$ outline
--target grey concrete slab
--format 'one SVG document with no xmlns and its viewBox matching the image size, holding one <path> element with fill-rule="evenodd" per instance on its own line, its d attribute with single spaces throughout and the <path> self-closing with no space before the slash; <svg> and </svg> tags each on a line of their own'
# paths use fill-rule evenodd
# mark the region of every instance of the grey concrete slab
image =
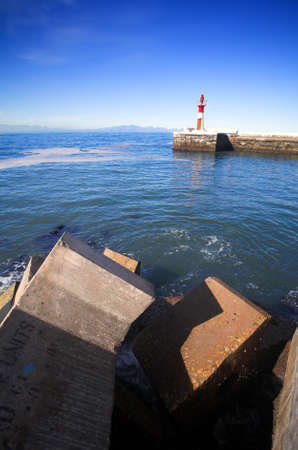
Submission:
<svg viewBox="0 0 298 450">
<path fill-rule="evenodd" d="M 53 449 L 109 449 L 110 423 L 113 404 L 114 370 L 115 356 L 114 354 L 45 322 L 15 307 L 0 330 L 0 383 L 1 387 L 0 398 L 0 449 L 44 450 Z"/>
<path fill-rule="evenodd" d="M 121 343 L 131 324 L 153 301 L 153 286 L 133 273 L 105 257 L 69 235 L 63 235 L 26 287 L 23 294 L 14 305 L 0 330 L 0 448 L 45 450 L 50 449 L 107 449 L 109 445 L 110 424 L 113 402 L 114 370 L 117 346 Z"/>
</svg>

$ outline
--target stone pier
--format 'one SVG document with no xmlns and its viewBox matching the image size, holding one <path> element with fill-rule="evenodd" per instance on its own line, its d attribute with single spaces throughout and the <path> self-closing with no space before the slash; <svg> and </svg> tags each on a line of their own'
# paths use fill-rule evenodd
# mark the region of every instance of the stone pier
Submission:
<svg viewBox="0 0 298 450">
<path fill-rule="evenodd" d="M 186 132 L 175 132 L 173 138 L 173 151 L 207 151 L 211 152 L 228 151 L 257 153 L 291 154 L 298 155 L 298 136 L 264 135 L 249 135 L 233 133 L 208 133 Z"/>
</svg>

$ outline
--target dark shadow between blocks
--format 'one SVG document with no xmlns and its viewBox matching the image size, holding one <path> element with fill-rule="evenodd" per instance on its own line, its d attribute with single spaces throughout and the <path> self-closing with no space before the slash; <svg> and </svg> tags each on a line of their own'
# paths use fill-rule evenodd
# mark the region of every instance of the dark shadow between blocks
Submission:
<svg viewBox="0 0 298 450">
<path fill-rule="evenodd" d="M 216 148 L 215 150 L 216 152 L 223 151 L 234 151 L 234 148 L 232 143 L 228 135 L 224 133 L 218 133 L 217 136 L 216 144 Z"/>
</svg>

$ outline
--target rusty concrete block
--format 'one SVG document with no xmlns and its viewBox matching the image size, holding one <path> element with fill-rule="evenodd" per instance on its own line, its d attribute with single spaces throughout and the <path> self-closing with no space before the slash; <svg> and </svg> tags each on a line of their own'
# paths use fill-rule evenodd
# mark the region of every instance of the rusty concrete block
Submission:
<svg viewBox="0 0 298 450">
<path fill-rule="evenodd" d="M 140 275 L 141 271 L 141 262 L 139 261 L 134 260 L 122 254 L 108 248 L 105 248 L 104 253 L 104 255 L 121 265 L 125 267 L 132 272 L 136 273 L 136 274 Z"/>
<path fill-rule="evenodd" d="M 218 392 L 225 381 L 234 373 L 238 373 L 245 370 L 249 365 L 252 352 L 257 350 L 263 326 L 269 320 L 269 315 L 236 292 L 221 281 L 215 278 L 207 278 L 204 282 L 171 307 L 165 316 L 160 320 L 151 324 L 138 335 L 133 346 L 134 351 L 145 371 L 167 408 L 181 426 L 190 426 L 200 414 L 207 415 L 209 409 L 216 404 Z"/>
<path fill-rule="evenodd" d="M 17 289 L 17 283 L 13 283 L 8 289 L 1 294 L 0 295 L 0 324 L 7 314 L 12 306 Z"/>
<path fill-rule="evenodd" d="M 173 306 L 179 302 L 183 297 L 184 296 L 172 296 L 168 297 L 163 297 L 164 300 L 169 304 Z"/>
<path fill-rule="evenodd" d="M 66 233 L 57 243 L 11 310 L 0 330 L 0 448 L 32 450 L 61 449 L 108 449 L 113 400 L 116 348 L 123 339 L 130 325 L 153 300 L 153 288 L 151 284 Z"/>
<path fill-rule="evenodd" d="M 288 358 L 285 378 L 283 387 L 277 403 L 277 413 L 274 430 L 272 450 L 293 450 L 297 449 L 298 437 L 298 330 L 296 330 L 290 346 L 289 356 Z"/>
</svg>

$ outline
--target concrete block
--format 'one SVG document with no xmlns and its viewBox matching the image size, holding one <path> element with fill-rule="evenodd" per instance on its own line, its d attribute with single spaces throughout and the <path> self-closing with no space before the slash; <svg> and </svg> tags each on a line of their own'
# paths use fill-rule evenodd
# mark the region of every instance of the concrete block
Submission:
<svg viewBox="0 0 298 450">
<path fill-rule="evenodd" d="M 235 133 L 205 133 L 201 134 L 180 132 L 175 132 L 173 138 L 173 151 L 223 151 L 258 152 L 289 154 L 298 154 L 298 136 L 263 135 L 247 135 Z"/>
<path fill-rule="evenodd" d="M 121 265 L 125 267 L 132 272 L 136 273 L 136 274 L 140 275 L 141 271 L 141 262 L 139 261 L 134 260 L 122 254 L 108 248 L 107 247 L 104 251 L 104 255 Z"/>
<path fill-rule="evenodd" d="M 131 324 L 153 301 L 153 288 L 151 284 L 66 233 L 57 243 L 11 310 L 0 330 L 0 448 L 32 450 L 63 449 L 108 449 L 113 399 L 116 348 L 123 339 Z"/>
<path fill-rule="evenodd" d="M 283 387 L 277 403 L 277 415 L 274 430 L 273 443 L 272 450 L 293 450 L 297 449 L 298 441 L 298 330 L 296 330 L 290 346 L 289 356 L 288 358 L 285 378 Z"/>
<path fill-rule="evenodd" d="M 8 289 L 1 294 L 0 295 L 0 324 L 7 314 L 12 306 L 17 289 L 17 283 L 13 283 Z"/>
<path fill-rule="evenodd" d="M 136 355 L 142 366 L 167 408 L 181 426 L 192 426 L 192 422 L 197 420 L 200 415 L 207 415 L 209 410 L 216 405 L 220 388 L 231 375 L 245 370 L 249 365 L 252 352 L 257 349 L 264 324 L 269 320 L 269 315 L 216 278 L 207 278 L 204 282 L 171 307 L 166 316 L 148 326 L 137 336 L 133 348 Z"/>
<path fill-rule="evenodd" d="M 20 299 L 24 292 L 27 286 L 43 262 L 44 258 L 40 256 L 35 255 L 31 257 L 30 258 L 23 275 L 15 296 L 15 302 L 16 302 Z"/>
</svg>

